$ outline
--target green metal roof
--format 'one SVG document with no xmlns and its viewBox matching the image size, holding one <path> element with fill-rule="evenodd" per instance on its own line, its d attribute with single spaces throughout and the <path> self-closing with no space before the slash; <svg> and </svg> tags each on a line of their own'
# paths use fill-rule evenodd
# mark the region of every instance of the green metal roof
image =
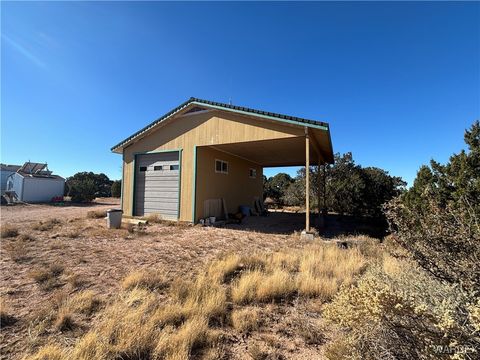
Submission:
<svg viewBox="0 0 480 360">
<path fill-rule="evenodd" d="M 222 103 L 191 97 L 190 99 L 180 105 L 127 138 L 111 148 L 111 151 L 124 146 L 133 140 L 137 138 L 147 131 L 176 114 L 188 106 L 194 104 L 205 107 L 210 108 L 244 114 L 272 120 L 315 128 L 328 131 L 329 127 L 328 123 L 291 116 L 244 107 Z"/>
</svg>

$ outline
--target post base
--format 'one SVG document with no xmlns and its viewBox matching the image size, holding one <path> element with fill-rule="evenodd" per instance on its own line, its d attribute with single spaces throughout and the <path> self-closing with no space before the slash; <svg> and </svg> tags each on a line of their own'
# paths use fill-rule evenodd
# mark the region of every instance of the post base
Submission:
<svg viewBox="0 0 480 360">
<path fill-rule="evenodd" d="M 315 233 L 313 232 L 308 232 L 304 230 L 303 230 L 300 235 L 300 239 L 303 240 L 313 241 L 315 236 Z"/>
</svg>

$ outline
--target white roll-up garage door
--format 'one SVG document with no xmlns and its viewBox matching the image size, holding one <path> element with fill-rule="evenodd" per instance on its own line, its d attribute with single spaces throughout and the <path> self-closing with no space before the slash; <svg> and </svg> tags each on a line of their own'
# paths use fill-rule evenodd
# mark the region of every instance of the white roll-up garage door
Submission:
<svg viewBox="0 0 480 360">
<path fill-rule="evenodd" d="M 173 152 L 167 152 L 137 155 L 135 165 L 135 215 L 140 216 L 155 213 L 166 219 L 178 219 L 179 199 L 179 181 L 180 177 L 179 154 L 178 150 Z"/>
</svg>

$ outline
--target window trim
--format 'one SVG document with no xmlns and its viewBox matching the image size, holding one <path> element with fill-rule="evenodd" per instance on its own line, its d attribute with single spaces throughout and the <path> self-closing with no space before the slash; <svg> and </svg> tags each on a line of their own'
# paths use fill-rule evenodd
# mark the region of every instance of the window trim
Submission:
<svg viewBox="0 0 480 360">
<path fill-rule="evenodd" d="M 229 171 L 229 162 L 224 160 L 219 159 L 215 159 L 214 167 L 215 171 L 215 173 L 223 174 L 228 175 Z M 221 169 L 219 172 L 217 169 L 217 162 L 220 162 L 221 164 Z M 223 171 L 223 164 L 226 164 L 227 168 L 227 171 Z"/>
</svg>

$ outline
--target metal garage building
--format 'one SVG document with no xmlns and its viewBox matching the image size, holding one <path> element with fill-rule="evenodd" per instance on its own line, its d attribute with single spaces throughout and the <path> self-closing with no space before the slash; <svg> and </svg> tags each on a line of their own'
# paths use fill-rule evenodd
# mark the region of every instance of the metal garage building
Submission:
<svg viewBox="0 0 480 360">
<path fill-rule="evenodd" d="M 123 156 L 122 207 L 124 215 L 141 216 L 155 212 L 165 218 L 193 222 L 208 216 L 222 207 L 222 214 L 235 213 L 243 205 L 254 207 L 263 196 L 263 167 L 294 166 L 308 166 L 333 162 L 333 153 L 329 127 L 327 123 L 194 98 L 190 99 L 113 147 L 112 151 Z M 306 229 L 310 228 L 308 214 L 306 220 Z M 307 196 L 305 208 L 309 209 L 309 197 Z M 306 194 L 309 194 L 309 181 L 307 181 Z"/>
</svg>

